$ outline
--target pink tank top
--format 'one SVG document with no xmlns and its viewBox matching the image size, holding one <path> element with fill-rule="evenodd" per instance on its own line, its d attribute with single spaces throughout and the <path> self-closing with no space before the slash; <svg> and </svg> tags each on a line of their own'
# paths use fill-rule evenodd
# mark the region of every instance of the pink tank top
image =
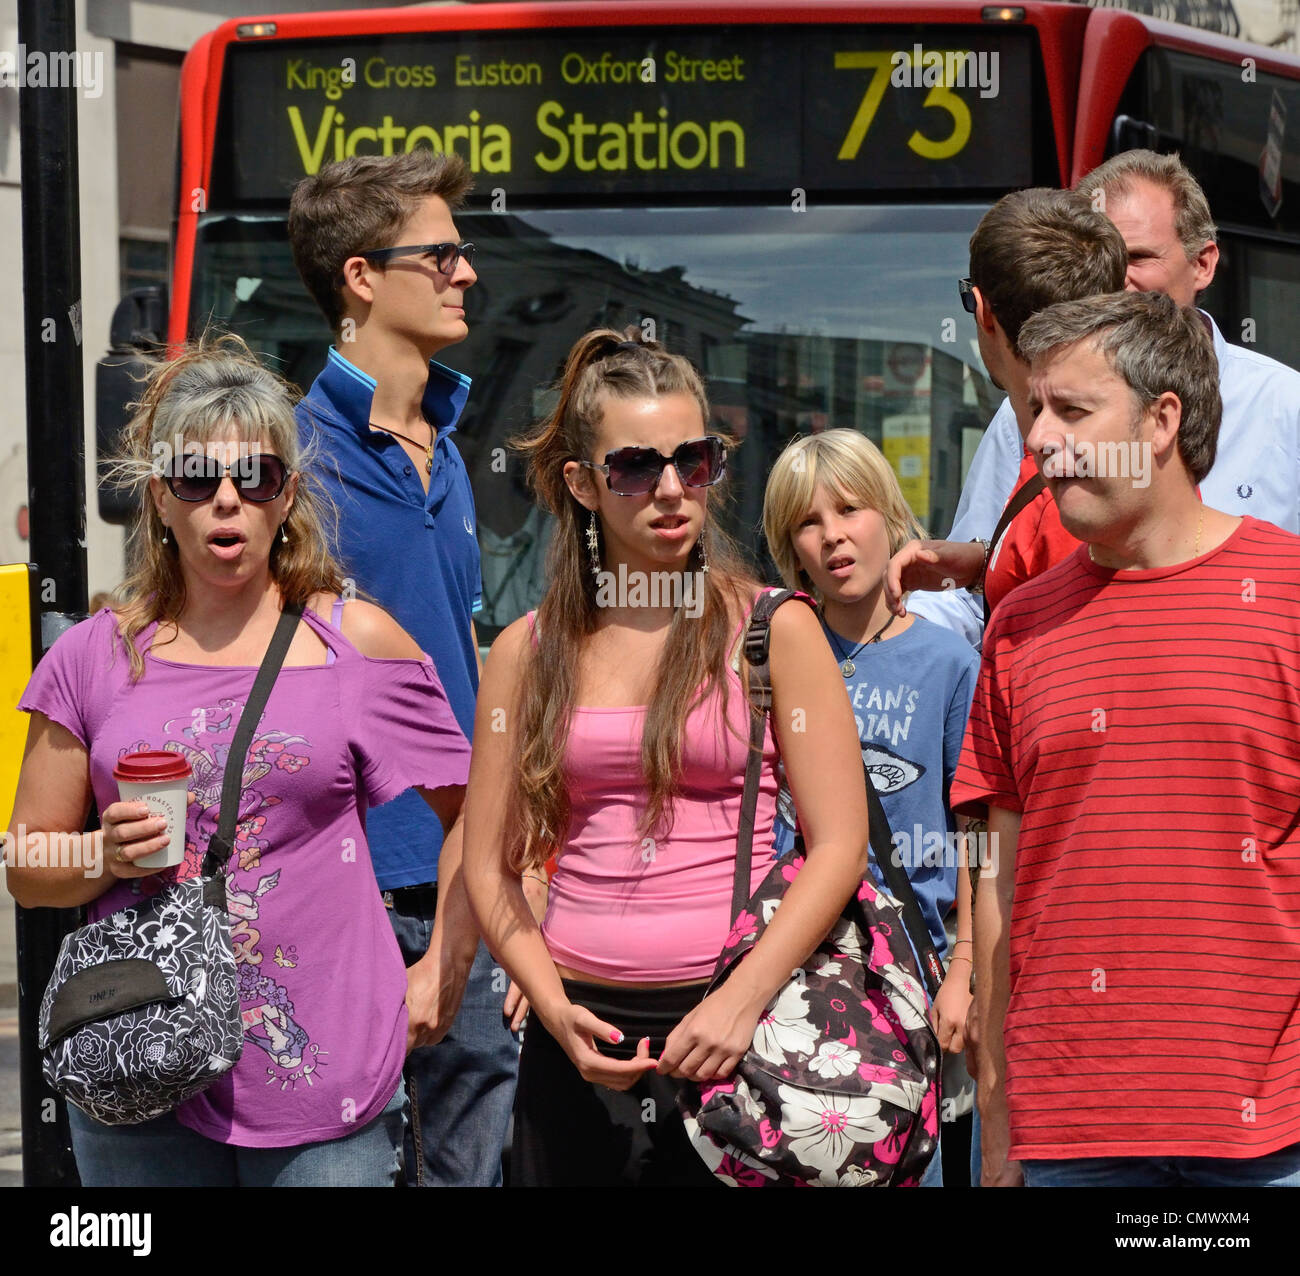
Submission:
<svg viewBox="0 0 1300 1276">
<path fill-rule="evenodd" d="M 542 930 L 551 955 L 561 965 L 612 980 L 639 983 L 709 980 L 728 934 L 737 831 L 749 732 L 747 699 L 736 670 L 728 669 L 727 729 L 718 696 L 689 716 L 684 736 L 682 788 L 674 803 L 674 823 L 666 836 L 652 840 L 637 833 L 646 798 L 640 751 L 646 708 L 574 708 L 566 756 L 572 812 L 568 838 L 560 852 Z M 773 863 L 772 837 L 778 787 L 777 754 L 768 720 L 765 733 L 762 773 L 754 827 L 751 890 L 759 885 Z"/>
</svg>

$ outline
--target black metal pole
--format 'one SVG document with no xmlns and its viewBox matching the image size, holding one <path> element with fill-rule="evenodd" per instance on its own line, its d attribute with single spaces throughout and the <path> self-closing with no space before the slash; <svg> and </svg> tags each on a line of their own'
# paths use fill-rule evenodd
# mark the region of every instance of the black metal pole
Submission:
<svg viewBox="0 0 1300 1276">
<path fill-rule="evenodd" d="M 40 577 L 41 648 L 46 651 L 60 633 L 85 615 L 87 606 L 81 289 L 77 145 L 77 95 L 80 82 L 74 0 L 18 0 L 18 63 L 28 476 L 31 552 Z M 21 1090 L 24 1182 L 29 1186 L 77 1185 L 63 1104 L 43 1080 L 36 1040 L 39 1005 L 63 935 L 77 920 L 76 910 L 17 910 Z M 28 86 L 29 68 L 41 66 L 43 74 Z"/>
</svg>

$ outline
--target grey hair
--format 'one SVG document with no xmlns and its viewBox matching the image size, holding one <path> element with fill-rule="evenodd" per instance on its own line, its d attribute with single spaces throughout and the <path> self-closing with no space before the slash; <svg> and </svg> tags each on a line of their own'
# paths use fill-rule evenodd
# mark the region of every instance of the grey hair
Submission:
<svg viewBox="0 0 1300 1276">
<path fill-rule="evenodd" d="M 295 389 L 259 363 L 241 343 L 209 338 L 207 344 L 190 350 L 173 364 L 163 359 L 149 364 L 142 394 L 123 444 L 104 476 L 109 483 L 141 492 L 150 477 L 164 477 L 164 464 L 192 447 L 202 451 L 206 443 L 233 438 L 240 443 L 264 439 L 290 472 L 299 471 L 311 460 L 303 455 L 294 413 Z"/>
<path fill-rule="evenodd" d="M 1182 406 L 1177 438 L 1178 452 L 1195 482 L 1201 482 L 1214 464 L 1222 410 L 1217 361 L 1209 332 L 1196 309 L 1180 307 L 1169 296 L 1154 292 L 1121 292 L 1056 304 L 1032 316 L 1022 328 L 1020 347 L 1031 362 L 1059 349 L 1092 338 L 1113 371 L 1126 383 L 1142 411 L 1168 390 L 1176 394 Z"/>
<path fill-rule="evenodd" d="M 291 508 L 270 550 L 269 570 L 284 603 L 305 602 L 317 592 L 341 593 L 346 582 L 331 549 L 337 538 L 337 512 L 326 492 L 310 475 L 311 454 L 300 446 L 293 387 L 262 366 L 238 337 L 227 334 L 185 348 L 173 360 L 157 360 L 148 372 L 136 410 L 124 434 L 121 452 L 105 476 L 106 481 L 133 491 L 139 500 L 127 539 L 127 577 L 116 592 L 122 640 L 129 656 L 133 681 L 144 674 L 144 661 L 135 639 L 151 621 L 174 622 L 185 607 L 187 588 L 176 545 L 162 541 L 164 526 L 149 492 L 149 479 L 163 477 L 171 460 L 211 441 L 265 442 L 299 480 Z"/>
<path fill-rule="evenodd" d="M 1195 260 L 1207 242 L 1216 242 L 1218 232 L 1202 188 L 1177 153 L 1162 155 L 1149 150 L 1137 149 L 1116 154 L 1079 180 L 1075 189 L 1091 200 L 1100 189 L 1107 198 L 1131 195 L 1134 180 L 1143 179 L 1169 191 L 1173 201 L 1175 229 L 1188 260 Z"/>
</svg>

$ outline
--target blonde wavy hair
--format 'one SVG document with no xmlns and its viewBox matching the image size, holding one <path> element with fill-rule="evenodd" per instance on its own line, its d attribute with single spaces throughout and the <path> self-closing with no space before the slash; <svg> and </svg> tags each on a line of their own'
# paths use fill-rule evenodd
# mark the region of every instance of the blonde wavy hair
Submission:
<svg viewBox="0 0 1300 1276">
<path fill-rule="evenodd" d="M 770 554 L 786 586 L 818 595 L 807 573 L 800 567 L 792 536 L 810 509 L 819 486 L 859 506 L 878 511 L 884 519 L 889 538 L 891 556 L 912 539 L 925 539 L 926 533 L 908 505 L 894 471 L 878 447 L 854 429 L 838 428 L 805 437 L 796 437 L 782 450 L 769 475 L 764 495 L 763 526 Z"/>
<path fill-rule="evenodd" d="M 144 655 L 135 640 L 152 621 L 176 623 L 186 604 L 186 585 L 175 543 L 162 544 L 164 526 L 149 491 L 149 478 L 161 477 L 158 459 L 235 436 L 238 441 L 266 440 L 289 472 L 299 476 L 295 499 L 283 526 L 289 542 L 274 538 L 268 563 L 283 603 L 305 603 L 316 592 L 342 593 L 345 577 L 331 551 L 327 527 L 336 527 L 337 516 L 329 499 L 305 471 L 312 460 L 301 447 L 294 412 L 297 390 L 263 366 L 236 335 L 225 334 L 184 347 L 176 357 L 153 365 L 123 438 L 123 448 L 106 472 L 106 482 L 136 491 L 140 501 L 127 536 L 127 575 L 113 599 L 134 682 L 144 674 Z"/>
</svg>

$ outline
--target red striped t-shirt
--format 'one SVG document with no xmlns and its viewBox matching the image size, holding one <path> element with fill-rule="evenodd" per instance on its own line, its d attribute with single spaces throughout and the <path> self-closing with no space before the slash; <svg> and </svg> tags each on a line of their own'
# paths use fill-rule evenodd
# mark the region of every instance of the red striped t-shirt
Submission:
<svg viewBox="0 0 1300 1276">
<path fill-rule="evenodd" d="M 1148 571 L 1113 571 L 1092 564 L 1085 547 L 1005 599 L 993 617 L 952 797 L 953 806 L 986 803 L 1021 813 L 1010 938 L 1010 998 L 1005 1025 L 1012 1158 L 1171 1156 L 1254 1157 L 1300 1141 L 1300 538 L 1247 516 L 1222 546 L 1185 564 Z"/>
</svg>

